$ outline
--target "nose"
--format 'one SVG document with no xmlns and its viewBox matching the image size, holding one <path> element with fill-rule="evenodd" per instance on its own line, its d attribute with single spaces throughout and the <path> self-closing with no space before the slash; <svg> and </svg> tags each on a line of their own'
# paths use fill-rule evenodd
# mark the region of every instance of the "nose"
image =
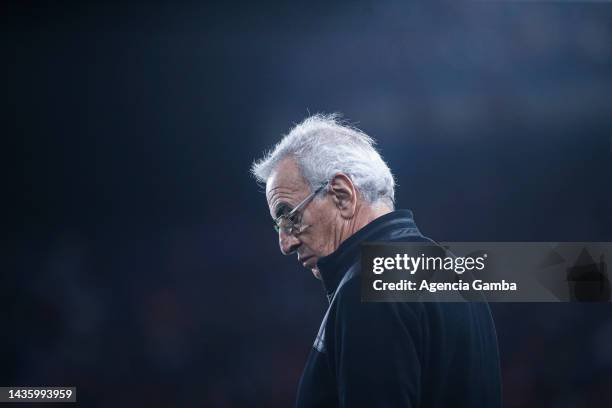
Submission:
<svg viewBox="0 0 612 408">
<path fill-rule="evenodd" d="M 288 234 L 281 230 L 279 233 L 279 243 L 280 249 L 283 255 L 288 255 L 296 251 L 301 244 L 301 242 L 296 236 L 292 234 Z"/>
</svg>

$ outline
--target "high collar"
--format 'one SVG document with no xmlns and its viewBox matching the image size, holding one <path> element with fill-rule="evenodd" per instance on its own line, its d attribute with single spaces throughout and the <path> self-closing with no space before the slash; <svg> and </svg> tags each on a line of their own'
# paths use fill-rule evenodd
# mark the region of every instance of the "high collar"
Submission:
<svg viewBox="0 0 612 408">
<path fill-rule="evenodd" d="M 397 210 L 379 217 L 373 220 L 344 241 L 334 252 L 327 256 L 319 258 L 317 264 L 328 299 L 334 294 L 340 281 L 345 273 L 353 264 L 359 260 L 360 250 L 360 244 L 367 241 L 393 240 L 415 235 L 420 236 L 420 233 L 413 220 L 413 216 L 411 210 Z"/>
</svg>

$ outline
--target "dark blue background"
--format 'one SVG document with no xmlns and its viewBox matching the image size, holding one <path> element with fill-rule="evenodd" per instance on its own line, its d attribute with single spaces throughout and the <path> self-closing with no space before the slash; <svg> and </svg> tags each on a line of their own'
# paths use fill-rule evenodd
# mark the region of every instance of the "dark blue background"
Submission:
<svg viewBox="0 0 612 408">
<path fill-rule="evenodd" d="M 339 111 L 378 140 L 380 149 L 398 179 L 397 207 L 412 209 L 421 231 L 440 241 L 612 241 L 612 3 L 582 2 L 467 1 L 429 4 L 404 2 L 312 3 L 211 5 L 204 3 L 110 4 L 17 2 L 0 6 L 5 139 L 17 142 L 5 154 L 4 200 L 9 204 L 2 230 L 2 354 L 1 385 L 77 385 L 80 399 L 89 406 L 290 406 L 299 376 L 327 303 L 319 283 L 292 258 L 281 257 L 261 190 L 249 175 L 249 165 L 307 113 Z M 500 342 L 506 407 L 612 405 L 612 307 L 607 304 L 498 304 L 493 306 Z"/>
</svg>

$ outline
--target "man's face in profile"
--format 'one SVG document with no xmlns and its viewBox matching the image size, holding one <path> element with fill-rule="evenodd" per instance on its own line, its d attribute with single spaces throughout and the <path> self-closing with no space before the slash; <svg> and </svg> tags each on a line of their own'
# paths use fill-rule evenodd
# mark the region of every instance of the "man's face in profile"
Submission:
<svg viewBox="0 0 612 408">
<path fill-rule="evenodd" d="M 298 261 L 305 267 L 311 270 L 315 276 L 320 279 L 320 275 L 316 265 L 319 258 L 330 254 L 334 250 L 333 245 L 334 218 L 335 210 L 331 200 L 327 196 L 322 199 L 313 199 L 301 210 L 298 216 L 303 227 L 299 232 L 289 233 L 280 228 L 279 235 L 279 245 L 282 253 L 287 255 L 297 251 Z M 288 157 L 279 162 L 266 183 L 266 195 L 270 213 L 274 219 L 281 215 L 288 213 L 312 193 L 311 188 L 301 174 L 298 166 L 293 158 Z"/>
</svg>

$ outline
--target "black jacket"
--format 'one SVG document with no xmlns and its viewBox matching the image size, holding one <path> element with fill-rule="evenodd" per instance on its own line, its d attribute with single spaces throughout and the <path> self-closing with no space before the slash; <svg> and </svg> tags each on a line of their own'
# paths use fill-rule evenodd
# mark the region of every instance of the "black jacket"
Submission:
<svg viewBox="0 0 612 408">
<path fill-rule="evenodd" d="M 495 329 L 488 305 L 483 303 L 360 303 L 360 243 L 367 241 L 427 241 L 416 228 L 410 210 L 400 210 L 385 215 L 375 220 L 342 243 L 335 252 L 319 260 L 318 265 L 330 304 L 308 359 L 300 381 L 296 403 L 296 407 L 449 407 L 492 408 L 501 406 L 501 384 L 498 349 Z"/>
</svg>

